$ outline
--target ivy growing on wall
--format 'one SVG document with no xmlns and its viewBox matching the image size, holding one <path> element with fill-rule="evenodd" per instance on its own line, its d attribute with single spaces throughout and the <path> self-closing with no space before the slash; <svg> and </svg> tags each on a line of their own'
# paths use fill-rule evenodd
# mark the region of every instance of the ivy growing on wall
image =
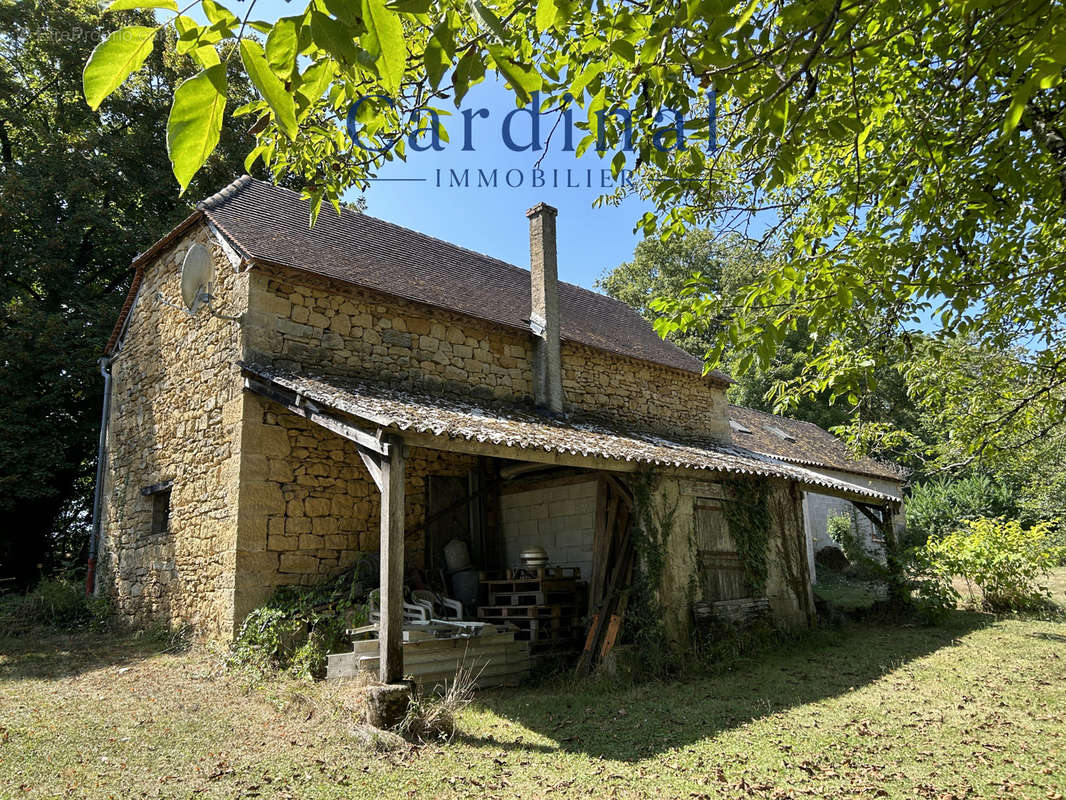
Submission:
<svg viewBox="0 0 1066 800">
<path fill-rule="evenodd" d="M 659 594 L 665 563 L 666 543 L 673 530 L 677 504 L 667 508 L 655 502 L 653 496 L 660 477 L 650 469 L 640 473 L 631 483 L 637 515 L 631 530 L 634 546 L 636 565 L 626 617 L 626 639 L 638 645 L 638 655 L 643 662 L 653 659 L 658 663 L 642 663 L 642 668 L 653 673 L 668 667 L 666 660 L 671 651 L 666 645 L 666 634 L 663 621 L 664 613 Z"/>
<path fill-rule="evenodd" d="M 771 520 L 769 505 L 769 487 L 766 479 L 736 478 L 725 483 L 726 494 L 730 501 L 724 504 L 725 514 L 729 531 L 737 547 L 738 554 L 744 566 L 754 597 L 765 596 L 768 576 L 768 545 Z"/>
</svg>

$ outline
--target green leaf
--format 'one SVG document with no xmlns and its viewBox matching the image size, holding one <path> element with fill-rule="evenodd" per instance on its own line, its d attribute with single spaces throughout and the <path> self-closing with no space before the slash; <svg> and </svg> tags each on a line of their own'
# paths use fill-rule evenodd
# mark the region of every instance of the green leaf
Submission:
<svg viewBox="0 0 1066 800">
<path fill-rule="evenodd" d="M 473 15 L 481 28 L 492 32 L 502 40 L 506 38 L 506 32 L 503 25 L 497 15 L 488 8 L 479 0 L 469 0 L 469 6 Z"/>
<path fill-rule="evenodd" d="M 543 32 L 553 25 L 556 17 L 557 11 L 555 0 L 538 0 L 536 8 L 535 21 L 535 25 L 538 32 Z"/>
<path fill-rule="evenodd" d="M 496 63 L 496 69 L 511 85 L 513 89 L 524 102 L 530 102 L 531 94 L 541 88 L 542 82 L 539 74 L 529 65 L 522 64 L 509 58 L 507 49 L 498 45 L 488 45 L 488 49 Z"/>
<path fill-rule="evenodd" d="M 387 3 L 387 8 L 396 12 L 415 14 L 421 14 L 428 13 L 432 7 L 432 0 L 390 0 Z"/>
<path fill-rule="evenodd" d="M 432 36 L 427 43 L 424 55 L 424 62 L 426 73 L 432 87 L 437 90 L 450 61 L 442 45 L 436 36 Z"/>
<path fill-rule="evenodd" d="M 1013 96 L 1004 121 L 1002 130 L 1004 135 L 1009 135 L 1019 124 L 1022 116 L 1026 109 L 1030 98 L 1029 86 L 1025 85 L 1016 92 Z"/>
<path fill-rule="evenodd" d="M 324 0 L 324 4 L 329 13 L 345 24 L 359 30 L 361 29 L 363 24 L 361 4 L 356 0 Z"/>
<path fill-rule="evenodd" d="M 202 68 L 206 68 L 220 64 L 220 58 L 214 46 L 210 45 L 206 45 L 198 47 L 191 51 L 193 57 Z"/>
<path fill-rule="evenodd" d="M 363 40 L 365 45 L 378 67 L 382 85 L 393 94 L 399 90 L 405 69 L 406 51 L 402 26 L 397 14 L 387 9 L 381 0 L 364 0 L 364 21 L 370 41 Z"/>
<path fill-rule="evenodd" d="M 125 81 L 132 72 L 140 68 L 152 50 L 157 29 L 143 26 L 127 26 L 115 31 L 94 49 L 83 71 L 83 88 L 87 103 L 94 110 L 98 109 L 101 103 Z"/>
<path fill-rule="evenodd" d="M 225 65 L 221 64 L 204 70 L 180 84 L 175 91 L 167 128 L 167 142 L 168 152 L 174 173 L 184 193 L 195 174 L 201 168 L 218 144 L 226 102 L 227 82 Z"/>
<path fill-rule="evenodd" d="M 266 60 L 272 71 L 279 77 L 284 79 L 290 76 L 296 63 L 296 57 L 298 49 L 298 35 L 296 18 L 286 17 L 278 20 L 267 36 L 265 48 Z"/>
<path fill-rule="evenodd" d="M 599 75 L 604 71 L 605 65 L 602 61 L 589 63 L 584 69 L 570 88 L 571 94 L 576 98 L 580 98 L 583 94 L 586 86 Z"/>
<path fill-rule="evenodd" d="M 246 173 L 251 173 L 252 168 L 257 160 L 264 156 L 268 149 L 268 146 L 264 145 L 260 145 L 253 149 L 246 157 L 244 163 L 244 169 Z"/>
<path fill-rule="evenodd" d="M 313 40 L 316 45 L 345 65 L 354 65 L 358 59 L 358 51 L 355 44 L 355 30 L 347 25 L 332 18 L 318 11 L 312 11 L 311 18 L 311 27 Z"/>
<path fill-rule="evenodd" d="M 108 11 L 116 11 L 146 9 L 160 9 L 171 10 L 177 12 L 178 8 L 176 0 L 115 0 L 105 9 Z"/>
<path fill-rule="evenodd" d="M 636 59 L 634 46 L 629 42 L 623 39 L 619 39 L 612 42 L 610 46 L 610 50 L 627 62 L 634 63 Z"/>
<path fill-rule="evenodd" d="M 761 0 L 751 0 L 751 1 L 738 18 L 738 19 L 731 32 L 737 32 L 751 19 Z"/>
<path fill-rule="evenodd" d="M 333 63 L 327 59 L 311 65 L 300 75 L 296 91 L 309 103 L 313 103 L 318 100 L 329 85 L 333 77 Z"/>
<path fill-rule="evenodd" d="M 238 24 L 240 20 L 230 11 L 213 0 L 201 0 L 201 5 L 208 20 L 213 25 L 218 25 L 224 28 L 232 28 Z"/>
<path fill-rule="evenodd" d="M 270 105 L 280 128 L 291 139 L 296 138 L 297 128 L 295 104 L 292 96 L 271 69 L 259 44 L 253 40 L 241 39 L 240 44 L 241 57 L 250 79 Z"/>
</svg>

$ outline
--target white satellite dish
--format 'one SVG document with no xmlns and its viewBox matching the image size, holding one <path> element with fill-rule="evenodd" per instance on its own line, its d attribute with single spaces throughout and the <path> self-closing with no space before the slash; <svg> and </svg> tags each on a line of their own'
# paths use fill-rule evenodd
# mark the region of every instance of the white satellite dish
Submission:
<svg viewBox="0 0 1066 800">
<path fill-rule="evenodd" d="M 184 259 L 181 270 L 181 292 L 183 301 L 186 308 L 190 313 L 195 313 L 202 301 L 210 302 L 210 288 L 213 277 L 213 265 L 211 255 L 207 248 L 198 242 L 189 249 Z"/>
</svg>

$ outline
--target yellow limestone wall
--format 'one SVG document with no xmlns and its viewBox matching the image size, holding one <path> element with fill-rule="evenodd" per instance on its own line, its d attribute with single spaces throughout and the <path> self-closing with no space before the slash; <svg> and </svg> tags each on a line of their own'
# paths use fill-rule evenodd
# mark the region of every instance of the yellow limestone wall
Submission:
<svg viewBox="0 0 1066 800">
<path fill-rule="evenodd" d="M 110 596 L 119 614 L 133 622 L 156 620 L 175 625 L 194 625 L 209 634 L 229 635 L 232 627 L 240 455 L 240 431 L 243 413 L 242 380 L 234 364 L 242 350 L 241 324 L 215 318 L 203 310 L 191 317 L 181 310 L 179 270 L 188 247 L 194 242 L 211 245 L 208 232 L 203 227 L 193 230 L 147 268 L 122 348 L 113 361 L 112 407 L 109 428 L 98 588 Z M 239 275 L 217 247 L 212 246 L 217 279 L 215 308 L 222 314 L 239 315 L 247 304 L 247 275 Z M 152 498 L 141 496 L 141 488 L 173 479 L 168 533 L 152 535 Z M 165 306 L 156 293 L 180 308 Z"/>
<path fill-rule="evenodd" d="M 531 335 L 526 331 L 514 330 L 413 302 L 385 296 L 295 270 L 259 267 L 251 274 L 249 351 L 288 367 L 430 388 L 448 395 L 531 403 L 533 380 Z M 657 365 L 564 341 L 562 350 L 564 400 L 567 411 L 601 416 L 608 420 L 649 431 L 730 440 L 725 390 L 704 380 L 700 375 Z"/>
</svg>

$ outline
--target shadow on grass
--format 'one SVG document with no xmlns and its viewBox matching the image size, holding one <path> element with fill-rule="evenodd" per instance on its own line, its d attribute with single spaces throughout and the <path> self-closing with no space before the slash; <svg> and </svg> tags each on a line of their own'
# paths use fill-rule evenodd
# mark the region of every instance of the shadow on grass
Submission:
<svg viewBox="0 0 1066 800">
<path fill-rule="evenodd" d="M 163 632 L 120 633 L 98 632 L 85 629 L 66 631 L 51 629 L 40 629 L 17 636 L 0 636 L 0 680 L 54 680 L 72 677 L 93 670 L 130 664 L 167 650 L 184 650 L 185 644 Z"/>
<path fill-rule="evenodd" d="M 769 649 L 761 655 L 732 662 L 728 669 L 714 674 L 691 672 L 676 680 L 628 686 L 606 683 L 576 684 L 554 690 L 540 688 L 483 697 L 477 704 L 557 742 L 558 748 L 549 745 L 502 741 L 492 737 L 462 737 L 467 744 L 497 749 L 551 752 L 559 750 L 624 761 L 639 760 L 701 740 L 783 710 L 840 696 L 875 681 L 906 663 L 955 644 L 963 636 L 992 622 L 991 616 L 958 612 L 940 627 L 853 626 L 841 631 L 813 632 L 809 639 Z"/>
</svg>

